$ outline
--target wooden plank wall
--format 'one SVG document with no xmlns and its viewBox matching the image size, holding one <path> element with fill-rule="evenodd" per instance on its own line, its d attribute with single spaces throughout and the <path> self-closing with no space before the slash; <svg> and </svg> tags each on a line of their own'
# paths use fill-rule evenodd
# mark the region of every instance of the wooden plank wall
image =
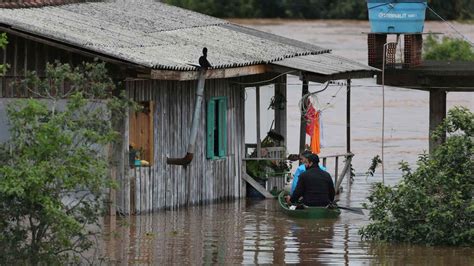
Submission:
<svg viewBox="0 0 474 266">
<path fill-rule="evenodd" d="M 141 167 L 128 170 L 128 177 L 135 185 L 129 200 L 133 197 L 134 204 L 131 208 L 130 213 L 144 213 L 162 209 L 176 209 L 180 207 L 206 203 L 220 200 L 237 198 L 245 196 L 245 190 L 241 175 L 244 153 L 244 90 L 238 86 L 234 86 L 225 79 L 206 80 L 205 89 L 205 101 L 203 106 L 199 128 L 202 129 L 198 133 L 194 158 L 188 167 L 169 165 L 165 162 L 167 157 L 183 157 L 186 153 L 194 109 L 196 81 L 181 82 L 140 80 L 127 81 L 126 86 L 129 97 L 139 101 L 151 101 L 155 102 L 154 111 L 154 163 L 149 167 Z M 227 122 L 228 126 L 227 147 L 227 157 L 216 160 L 207 160 L 206 155 L 205 139 L 206 135 L 205 113 L 207 101 L 212 97 L 226 96 L 228 100 Z M 118 193 L 126 194 L 127 187 L 122 187 Z M 121 208 L 126 206 L 117 206 Z"/>
<path fill-rule="evenodd" d="M 5 49 L 0 51 L 0 64 L 8 64 L 9 66 L 5 75 L 0 76 L 0 98 L 22 98 L 35 96 L 30 92 L 25 90 L 21 90 L 14 86 L 14 83 L 24 78 L 26 71 L 35 71 L 41 77 L 45 75 L 45 67 L 47 62 L 53 63 L 57 60 L 63 63 L 68 63 L 74 66 L 78 65 L 84 61 L 92 61 L 92 58 L 76 54 L 40 43 L 17 36 L 12 34 L 8 34 L 8 43 Z"/>
</svg>

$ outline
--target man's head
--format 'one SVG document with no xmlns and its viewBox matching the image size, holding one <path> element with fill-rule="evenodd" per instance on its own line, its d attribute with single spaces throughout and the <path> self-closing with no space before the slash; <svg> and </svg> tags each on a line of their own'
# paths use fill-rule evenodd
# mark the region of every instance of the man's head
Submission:
<svg viewBox="0 0 474 266">
<path fill-rule="evenodd" d="M 205 46 L 202 51 L 204 56 L 207 56 L 207 49 Z"/>
<path fill-rule="evenodd" d="M 311 166 L 312 165 L 318 165 L 319 163 L 319 159 L 318 155 L 314 154 L 312 154 L 308 156 L 309 165 Z"/>
<path fill-rule="evenodd" d="M 312 154 L 311 152 L 306 150 L 307 151 L 303 151 L 300 155 L 299 158 L 300 162 L 306 165 L 307 167 L 308 163 L 308 157 Z"/>
</svg>

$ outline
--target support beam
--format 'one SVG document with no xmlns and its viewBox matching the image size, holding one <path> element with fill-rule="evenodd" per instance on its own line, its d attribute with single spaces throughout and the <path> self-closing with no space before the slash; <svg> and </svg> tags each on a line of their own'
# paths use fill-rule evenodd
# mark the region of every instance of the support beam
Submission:
<svg viewBox="0 0 474 266">
<path fill-rule="evenodd" d="M 347 82 L 346 95 L 347 93 L 346 100 L 346 143 L 347 153 L 351 153 L 351 122 L 350 118 L 351 114 L 351 79 L 348 79 Z"/>
<path fill-rule="evenodd" d="M 350 172 L 350 168 L 353 155 L 353 154 L 346 157 L 346 162 L 342 171 L 339 177 L 335 178 L 335 188 L 336 194 L 340 192 L 340 188 L 345 176 L 349 174 L 347 173 Z"/>
<path fill-rule="evenodd" d="M 346 151 L 347 153 L 351 153 L 351 79 L 347 79 L 346 98 Z M 349 171 L 347 171 L 347 179 L 350 185 L 351 175 L 351 170 L 352 168 L 349 162 Z M 336 175 L 337 177 L 337 172 Z M 337 184 L 337 179 L 336 182 Z"/>
<path fill-rule="evenodd" d="M 429 143 L 429 152 L 432 153 L 436 146 L 437 146 L 446 140 L 444 135 L 441 141 L 435 142 L 431 139 L 432 133 L 442 122 L 446 117 L 446 91 L 438 90 L 430 90 L 430 94 L 429 99 L 430 100 L 429 107 L 430 111 L 429 112 L 429 134 L 430 138 Z"/>
<path fill-rule="evenodd" d="M 262 186 L 250 176 L 246 173 L 241 177 L 253 187 L 266 198 L 269 199 L 271 199 L 275 197 L 271 194 Z"/>
<path fill-rule="evenodd" d="M 205 74 L 205 79 L 218 79 L 238 77 L 251 75 L 262 74 L 268 72 L 269 68 L 265 65 L 251 65 L 253 66 L 236 67 L 232 68 L 216 69 L 208 69 Z M 187 71 L 165 70 L 157 70 L 153 69 L 155 70 L 151 70 L 151 74 L 149 78 L 153 79 L 166 80 L 176 80 L 180 81 L 189 80 L 197 80 L 199 77 L 199 71 Z"/>
<path fill-rule="evenodd" d="M 474 62 L 458 62 L 454 61 L 450 62 L 444 61 L 424 61 L 422 65 L 413 68 L 391 69 L 389 68 L 385 69 L 385 77 L 384 82 L 386 86 L 391 86 L 430 91 L 435 89 L 443 91 L 465 91 L 470 92 L 474 91 L 474 79 L 472 78 L 474 75 Z M 377 75 L 377 84 L 382 84 L 382 80 L 381 75 Z"/>
<path fill-rule="evenodd" d="M 257 157 L 260 158 L 261 158 L 261 141 L 260 122 L 260 87 L 258 86 L 256 86 L 256 126 L 257 150 Z"/>
<path fill-rule="evenodd" d="M 301 113 L 300 135 L 299 153 L 301 154 L 304 150 L 305 149 L 306 137 L 306 120 L 304 116 L 303 112 L 305 108 L 302 108 Z M 308 85 L 308 81 L 305 76 L 303 76 L 302 85 L 302 97 L 307 94 L 309 93 Z"/>
<path fill-rule="evenodd" d="M 276 103 L 275 110 L 275 131 L 284 137 L 284 142 L 280 144 L 286 147 L 287 145 L 287 79 L 286 74 L 278 79 L 275 85 L 274 90 L 274 96 L 275 102 L 285 101 L 280 105 Z"/>
</svg>

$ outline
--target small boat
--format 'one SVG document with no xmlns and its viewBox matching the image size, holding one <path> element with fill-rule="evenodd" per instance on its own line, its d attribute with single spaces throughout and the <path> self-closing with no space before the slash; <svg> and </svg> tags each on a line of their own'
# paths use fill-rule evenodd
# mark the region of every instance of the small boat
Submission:
<svg viewBox="0 0 474 266">
<path fill-rule="evenodd" d="M 278 200 L 281 208 L 284 213 L 291 217 L 297 218 L 316 219 L 327 219 L 336 218 L 340 215 L 341 211 L 337 208 L 317 207 L 305 206 L 301 209 L 290 209 L 284 198 L 287 193 L 281 192 L 278 197 Z"/>
</svg>

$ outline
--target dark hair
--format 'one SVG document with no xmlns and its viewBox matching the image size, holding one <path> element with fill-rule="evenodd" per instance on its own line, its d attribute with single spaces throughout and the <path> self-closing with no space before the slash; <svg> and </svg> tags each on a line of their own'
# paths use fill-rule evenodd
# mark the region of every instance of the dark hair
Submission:
<svg viewBox="0 0 474 266">
<path fill-rule="evenodd" d="M 301 155 L 302 156 L 306 158 L 310 158 L 308 157 L 313 153 L 310 151 L 306 150 L 302 152 Z"/>
<path fill-rule="evenodd" d="M 318 155 L 314 154 L 312 154 L 307 157 L 309 161 L 313 163 L 313 164 L 317 164 L 319 163 L 319 159 Z"/>
</svg>

